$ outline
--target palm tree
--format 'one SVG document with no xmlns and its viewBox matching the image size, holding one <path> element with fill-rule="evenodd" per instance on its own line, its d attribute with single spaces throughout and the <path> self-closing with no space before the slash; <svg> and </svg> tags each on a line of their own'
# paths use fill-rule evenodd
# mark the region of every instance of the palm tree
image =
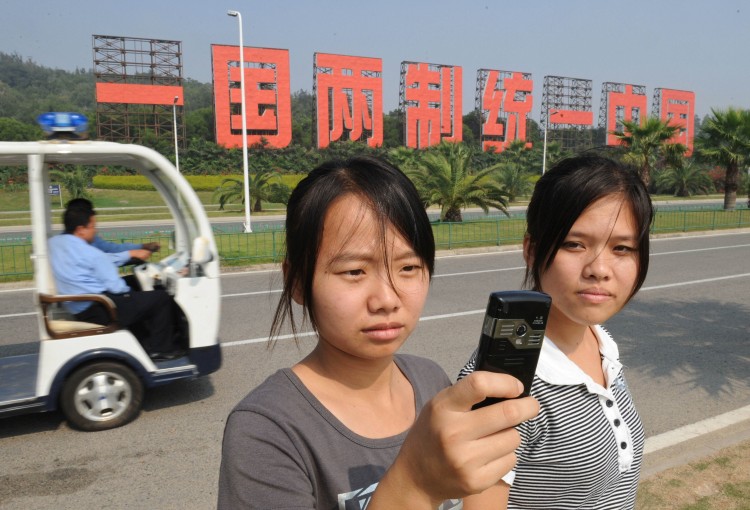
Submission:
<svg viewBox="0 0 750 510">
<path fill-rule="evenodd" d="M 495 178 L 499 184 L 501 184 L 508 196 L 508 200 L 512 202 L 519 196 L 528 195 L 532 190 L 533 186 L 529 178 L 529 169 L 534 168 L 534 152 L 527 147 L 525 142 L 520 140 L 515 140 L 498 156 L 500 161 L 492 167 L 496 169 L 494 174 Z"/>
<path fill-rule="evenodd" d="M 249 192 L 251 203 L 253 203 L 253 212 L 262 212 L 262 201 L 284 203 L 288 200 L 290 192 L 289 187 L 282 183 L 274 183 L 270 180 L 280 178 L 280 174 L 273 170 L 268 169 L 259 171 L 253 175 L 249 175 Z M 223 210 L 226 205 L 238 201 L 244 205 L 244 188 L 242 180 L 233 178 L 226 178 L 214 192 L 213 199 L 219 201 L 219 209 Z"/>
<path fill-rule="evenodd" d="M 679 127 L 655 117 L 651 117 L 642 122 L 622 120 L 623 131 L 616 131 L 612 132 L 628 150 L 625 157 L 626 161 L 638 167 L 644 184 L 649 187 L 651 179 L 651 170 L 660 152 L 667 143 L 677 134 Z"/>
<path fill-rule="evenodd" d="M 546 156 L 547 160 L 546 164 L 546 168 L 549 169 L 559 161 L 570 155 L 571 154 L 563 149 L 561 143 L 556 141 L 552 141 L 547 144 L 547 152 Z M 538 162 L 537 166 L 539 173 L 541 173 L 543 150 L 540 149 L 536 151 L 538 155 Z"/>
<path fill-rule="evenodd" d="M 418 168 L 406 171 L 418 190 L 425 206 L 436 205 L 441 207 L 440 221 L 462 222 L 461 208 L 471 205 L 479 207 L 486 213 L 493 207 L 507 214 L 507 194 L 493 178 L 494 168 L 489 168 L 479 171 L 473 171 L 471 167 L 473 152 L 466 144 L 443 142 L 425 153 Z"/>
<path fill-rule="evenodd" d="M 507 195 L 509 201 L 514 202 L 520 196 L 530 195 L 533 187 L 528 174 L 523 166 L 517 163 L 508 161 L 500 163 L 496 165 L 494 175 L 496 180 L 500 184 Z"/>
<path fill-rule="evenodd" d="M 656 188 L 661 192 L 672 192 L 675 196 L 686 197 L 700 193 L 705 194 L 710 193 L 713 189 L 713 183 L 707 171 L 692 161 L 683 164 L 668 167 L 658 174 L 655 179 Z"/>
<path fill-rule="evenodd" d="M 50 170 L 49 175 L 59 181 L 68 194 L 68 199 L 83 198 L 89 198 L 89 194 L 87 191 L 91 181 L 91 171 L 80 165 L 76 165 L 73 169 L 67 170 L 56 169 Z"/>
<path fill-rule="evenodd" d="M 726 168 L 724 206 L 724 210 L 733 210 L 736 205 L 736 200 L 739 178 L 739 168 L 744 167 L 750 156 L 750 111 L 731 108 L 725 110 L 712 110 L 712 116 L 702 124 L 701 129 L 695 140 L 699 155 L 717 164 Z"/>
<path fill-rule="evenodd" d="M 392 148 L 388 151 L 388 155 L 391 161 L 397 165 L 402 171 L 406 172 L 419 167 L 420 161 L 423 151 L 422 151 L 404 146 L 400 146 Z"/>
</svg>

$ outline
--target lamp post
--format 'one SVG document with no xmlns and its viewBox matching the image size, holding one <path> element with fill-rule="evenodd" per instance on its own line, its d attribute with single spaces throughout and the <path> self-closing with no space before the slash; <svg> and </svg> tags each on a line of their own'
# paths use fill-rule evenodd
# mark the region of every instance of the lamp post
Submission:
<svg viewBox="0 0 750 510">
<path fill-rule="evenodd" d="M 549 119 L 560 112 L 554 110 L 551 114 L 548 111 L 547 120 L 545 124 L 544 136 L 543 147 L 543 160 L 542 175 L 544 175 L 546 168 L 546 163 L 547 141 L 547 133 L 549 126 Z"/>
<path fill-rule="evenodd" d="M 179 172 L 179 165 L 178 142 L 178 130 L 177 125 L 176 106 L 180 96 L 175 96 L 173 102 L 173 128 L 174 132 L 175 154 L 175 165 L 178 172 Z"/>
<path fill-rule="evenodd" d="M 178 139 L 178 133 L 177 122 L 176 109 L 177 103 L 179 100 L 179 96 L 175 96 L 173 102 L 173 126 L 175 146 L 175 166 L 179 174 L 179 162 Z M 181 207 L 181 196 L 178 192 L 177 196 L 178 206 Z"/>
<path fill-rule="evenodd" d="M 241 104 L 243 159 L 244 195 L 244 204 L 245 214 L 244 233 L 252 233 L 250 214 L 249 173 L 248 168 L 247 139 L 246 114 L 245 86 L 244 51 L 242 25 L 242 17 L 240 12 L 232 10 L 228 10 L 227 15 L 238 18 L 239 32 L 240 73 Z"/>
<path fill-rule="evenodd" d="M 685 126 L 685 139 L 686 153 L 690 153 L 689 136 L 690 109 L 690 103 L 689 99 L 686 103 L 687 110 Z"/>
</svg>

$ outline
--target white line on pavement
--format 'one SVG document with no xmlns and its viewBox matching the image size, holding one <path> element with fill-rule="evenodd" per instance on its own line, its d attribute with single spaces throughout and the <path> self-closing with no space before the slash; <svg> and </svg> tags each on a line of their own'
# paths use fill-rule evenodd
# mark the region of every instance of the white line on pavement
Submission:
<svg viewBox="0 0 750 510">
<path fill-rule="evenodd" d="M 702 248 L 691 249 L 674 251 L 666 252 L 655 253 L 651 253 L 650 256 L 656 256 L 669 255 L 689 253 L 709 251 L 750 247 L 750 244 L 745 244 L 741 245 L 723 246 L 718 247 Z"/>
<path fill-rule="evenodd" d="M 25 312 L 27 313 L 8 314 L 4 315 L 0 315 L 0 319 L 18 317 L 24 316 L 35 315 L 38 313 L 36 312 Z"/>
<path fill-rule="evenodd" d="M 647 438 L 645 442 L 644 454 L 648 454 L 715 431 L 746 420 L 750 420 L 750 406 L 746 406 L 735 410 L 660 434 Z"/>
</svg>

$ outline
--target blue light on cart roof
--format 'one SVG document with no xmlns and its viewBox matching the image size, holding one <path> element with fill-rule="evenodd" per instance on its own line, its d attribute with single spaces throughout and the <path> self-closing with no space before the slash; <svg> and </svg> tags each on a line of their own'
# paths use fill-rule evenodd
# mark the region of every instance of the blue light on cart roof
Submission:
<svg viewBox="0 0 750 510">
<path fill-rule="evenodd" d="M 42 114 L 37 117 L 37 121 L 44 132 L 48 134 L 62 133 L 81 134 L 85 133 L 88 128 L 88 120 L 86 116 L 80 113 L 68 112 L 48 112 Z"/>
</svg>

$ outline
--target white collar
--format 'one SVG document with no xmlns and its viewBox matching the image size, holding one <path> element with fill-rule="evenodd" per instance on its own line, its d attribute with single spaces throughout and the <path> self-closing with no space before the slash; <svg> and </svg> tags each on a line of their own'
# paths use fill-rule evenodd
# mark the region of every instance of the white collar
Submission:
<svg viewBox="0 0 750 510">
<path fill-rule="evenodd" d="M 535 374 L 546 383 L 560 385 L 575 385 L 584 384 L 592 391 L 602 387 L 597 384 L 561 351 L 549 338 L 545 336 Z M 595 324 L 592 328 L 598 341 L 599 351 L 603 358 L 602 365 L 607 382 L 610 386 L 622 367 L 619 361 L 619 352 L 616 344 L 608 332 L 601 326 Z"/>
</svg>

